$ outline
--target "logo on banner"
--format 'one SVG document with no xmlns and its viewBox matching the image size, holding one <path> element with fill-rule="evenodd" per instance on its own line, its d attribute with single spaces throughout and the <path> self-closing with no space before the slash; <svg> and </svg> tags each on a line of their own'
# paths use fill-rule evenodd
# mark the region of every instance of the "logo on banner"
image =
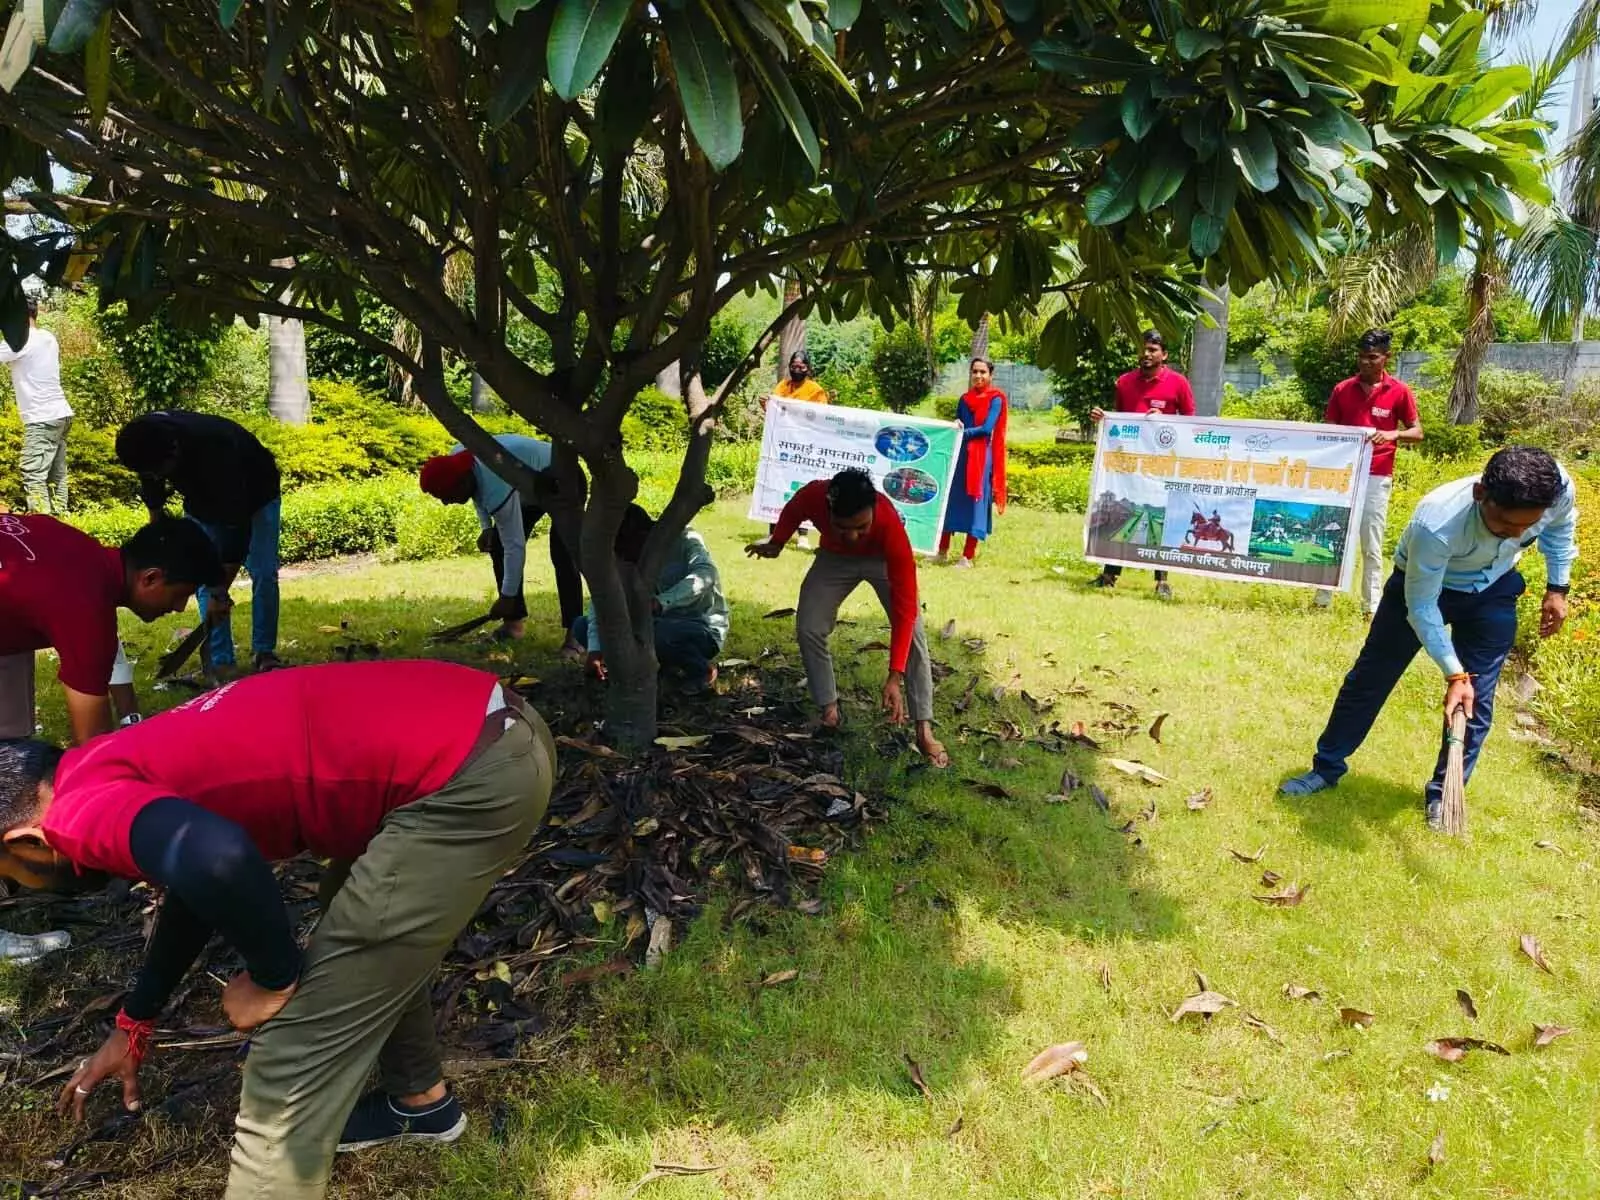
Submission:
<svg viewBox="0 0 1600 1200">
<path fill-rule="evenodd" d="M 1177 439 L 1175 430 L 1170 426 L 1159 426 L 1156 436 L 1156 442 L 1162 449 L 1169 449 L 1175 444 Z"/>
</svg>

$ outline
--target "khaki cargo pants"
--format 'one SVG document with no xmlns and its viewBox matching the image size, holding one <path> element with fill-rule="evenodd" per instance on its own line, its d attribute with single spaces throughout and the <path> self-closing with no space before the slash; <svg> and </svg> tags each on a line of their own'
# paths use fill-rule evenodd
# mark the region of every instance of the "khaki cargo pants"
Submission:
<svg viewBox="0 0 1600 1200">
<path fill-rule="evenodd" d="M 550 731 L 530 709 L 439 791 L 391 812 L 337 889 L 308 945 L 298 990 L 281 1013 L 255 1035 L 247 1058 L 226 1200 L 317 1200 L 324 1195 L 339 1136 L 372 1068 L 383 1057 L 386 1075 L 396 1068 L 433 1071 L 432 1079 L 392 1080 L 410 1092 L 439 1082 L 428 991 L 442 956 L 543 819 L 553 783 L 555 751 Z"/>
</svg>

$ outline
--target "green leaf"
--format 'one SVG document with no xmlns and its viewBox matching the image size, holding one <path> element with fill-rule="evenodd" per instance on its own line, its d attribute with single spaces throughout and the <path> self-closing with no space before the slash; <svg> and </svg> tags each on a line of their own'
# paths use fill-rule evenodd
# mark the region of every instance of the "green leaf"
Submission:
<svg viewBox="0 0 1600 1200">
<path fill-rule="evenodd" d="M 1227 217 L 1220 217 L 1204 212 L 1197 212 L 1190 227 L 1190 250 L 1197 259 L 1207 259 L 1217 254 L 1220 249 L 1227 224 Z"/>
<path fill-rule="evenodd" d="M 114 13 L 109 7 L 102 15 L 86 47 L 84 71 L 86 100 L 91 123 L 98 127 L 104 117 L 108 105 L 112 57 L 111 23 Z"/>
<path fill-rule="evenodd" d="M 1122 138 L 1125 132 L 1122 120 L 1120 98 L 1113 96 L 1082 118 L 1069 134 L 1069 147 L 1081 150 L 1099 148 Z"/>
<path fill-rule="evenodd" d="M 234 22 L 243 5 L 243 0 L 219 0 L 219 20 L 222 27 L 226 30 L 231 30 Z"/>
<path fill-rule="evenodd" d="M 593 84 L 605 64 L 631 10 L 633 0 L 558 0 L 547 48 L 547 66 L 551 86 L 562 99 L 571 101 Z"/>
<path fill-rule="evenodd" d="M 83 49 L 103 22 L 104 17 L 113 8 L 113 0 L 67 0 L 50 32 L 48 49 L 51 54 L 71 54 Z"/>
<path fill-rule="evenodd" d="M 653 109 L 655 94 L 652 53 L 642 34 L 636 30 L 628 33 L 618 43 L 595 104 L 594 137 L 602 157 L 617 158 L 631 152 Z"/>
<path fill-rule="evenodd" d="M 1267 14 L 1295 24 L 1332 33 L 1352 35 L 1393 25 L 1407 25 L 1426 22 L 1430 11 L 1430 0 L 1268 0 L 1260 9 Z"/>
<path fill-rule="evenodd" d="M 1013 22 L 1022 23 L 1032 21 L 1038 13 L 1038 0 L 1004 0 L 1002 7 L 1007 17 Z"/>
<path fill-rule="evenodd" d="M 829 0 L 827 7 L 827 18 L 829 26 L 836 31 L 847 31 L 859 18 L 862 6 L 861 0 Z"/>
<path fill-rule="evenodd" d="M 495 11 L 500 22 L 505 25 L 510 25 L 519 13 L 537 6 L 541 0 L 495 0 Z"/>
<path fill-rule="evenodd" d="M 1173 152 L 1171 145 L 1155 145 L 1143 162 L 1139 177 L 1138 200 L 1140 210 L 1148 213 L 1160 207 L 1174 196 L 1187 177 L 1189 163 L 1185 157 Z"/>
<path fill-rule="evenodd" d="M 472 39 L 481 38 L 486 32 L 495 15 L 495 6 L 492 0 L 461 0 L 460 9 L 462 21 Z"/>
<path fill-rule="evenodd" d="M 1121 94 L 1120 107 L 1121 121 L 1129 136 L 1136 142 L 1142 141 L 1153 126 L 1158 116 L 1157 107 L 1151 95 L 1148 77 L 1140 76 L 1128 81 Z"/>
<path fill-rule="evenodd" d="M 1266 122 L 1266 118 L 1256 113 L 1250 119 L 1243 134 L 1229 136 L 1229 145 L 1247 180 L 1260 193 L 1270 192 L 1277 188 L 1279 181 L 1277 150 Z"/>
<path fill-rule="evenodd" d="M 1219 145 L 1219 119 L 1213 110 L 1196 108 L 1186 111 L 1180 123 L 1180 133 L 1185 143 L 1194 151 L 1197 158 L 1206 159 L 1213 157 Z"/>
<path fill-rule="evenodd" d="M 1434 238 L 1437 258 L 1439 263 L 1447 266 L 1453 264 L 1461 252 L 1463 236 L 1459 213 L 1453 204 L 1433 204 Z"/>
<path fill-rule="evenodd" d="M 971 16 L 968 10 L 965 0 L 940 0 L 941 6 L 958 28 L 963 32 L 971 31 Z"/>
<path fill-rule="evenodd" d="M 1177 32 L 1174 41 L 1180 57 L 1185 61 L 1191 61 L 1205 54 L 1223 48 L 1223 39 L 1217 33 L 1207 30 L 1191 28 L 1184 28 Z"/>
<path fill-rule="evenodd" d="M 770 51 L 762 46 L 751 44 L 741 31 L 735 30 L 735 44 L 744 54 L 747 62 L 759 77 L 764 89 L 773 101 L 785 124 L 802 150 L 814 174 L 820 167 L 820 147 L 809 115 L 802 104 L 781 64 L 772 60 Z"/>
<path fill-rule="evenodd" d="M 42 6 L 19 2 L 13 10 L 3 39 L 0 43 L 0 90 L 9 92 L 27 71 L 32 61 L 36 46 L 43 44 L 48 34 L 43 22 Z"/>
<path fill-rule="evenodd" d="M 499 31 L 496 57 L 502 65 L 487 107 L 486 116 L 491 128 L 499 129 L 524 108 L 539 86 L 543 77 L 540 48 L 549 22 L 537 16 L 529 15 L 518 18 L 510 26 Z"/>
<path fill-rule="evenodd" d="M 1084 208 L 1085 216 L 1091 225 L 1102 226 L 1118 223 L 1132 214 L 1138 201 L 1138 174 L 1128 169 L 1129 164 L 1126 156 L 1120 151 L 1108 161 L 1103 179 L 1090 189 L 1085 198 Z"/>
<path fill-rule="evenodd" d="M 1480 74 L 1465 91 L 1459 94 L 1448 110 L 1448 119 L 1457 126 L 1471 127 L 1505 109 L 1532 86 L 1532 78 L 1528 68 L 1520 63 L 1488 69 Z"/>
<path fill-rule="evenodd" d="M 285 5 L 279 23 L 272 33 L 268 43 L 266 59 L 263 70 L 261 91 L 263 111 L 269 111 L 280 88 L 290 54 L 303 37 L 305 14 L 304 5 Z"/>
<path fill-rule="evenodd" d="M 1149 71 L 1152 65 L 1150 59 L 1134 45 L 1115 37 L 1100 36 L 1084 47 L 1058 37 L 1041 39 L 1030 46 L 1030 54 L 1043 69 L 1090 81 L 1123 81 L 1131 74 Z"/>
<path fill-rule="evenodd" d="M 678 90 L 690 132 L 715 169 L 723 170 L 739 156 L 744 130 L 737 82 L 723 41 L 715 25 L 697 5 L 683 10 L 664 9 L 661 14 Z"/>
<path fill-rule="evenodd" d="M 1321 33 L 1286 30 L 1273 35 L 1302 68 L 1346 82 L 1351 89 L 1359 89 L 1367 76 L 1388 83 L 1391 63 L 1359 43 Z"/>
<path fill-rule="evenodd" d="M 29 331 L 29 320 L 26 307 L 26 296 L 17 277 L 8 269 L 0 279 L 0 336 L 13 351 L 21 350 L 27 343 Z"/>
<path fill-rule="evenodd" d="M 1198 178 L 1197 201 L 1202 211 L 1225 221 L 1232 210 L 1237 194 L 1237 177 L 1231 157 L 1225 154 L 1204 165 Z"/>
</svg>

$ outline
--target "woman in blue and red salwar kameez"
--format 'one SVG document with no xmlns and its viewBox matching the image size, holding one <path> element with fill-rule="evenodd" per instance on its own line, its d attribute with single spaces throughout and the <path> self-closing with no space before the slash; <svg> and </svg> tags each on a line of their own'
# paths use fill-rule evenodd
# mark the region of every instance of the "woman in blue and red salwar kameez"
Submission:
<svg viewBox="0 0 1600 1200">
<path fill-rule="evenodd" d="M 1006 394 L 992 385 L 993 364 L 985 358 L 973 358 L 970 367 L 970 387 L 958 404 L 957 418 L 965 428 L 953 484 L 948 500 L 937 561 L 946 562 L 953 533 L 966 534 L 962 557 L 956 562 L 956 567 L 972 568 L 978 544 L 990 534 L 994 511 L 1004 512 L 1006 502 L 1005 446 L 1008 404 Z"/>
</svg>

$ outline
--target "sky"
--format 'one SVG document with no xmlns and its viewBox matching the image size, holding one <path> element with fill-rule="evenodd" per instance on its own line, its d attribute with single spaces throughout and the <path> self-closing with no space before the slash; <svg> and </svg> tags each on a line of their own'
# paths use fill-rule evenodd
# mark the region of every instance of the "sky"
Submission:
<svg viewBox="0 0 1600 1200">
<path fill-rule="evenodd" d="M 1538 0 L 1535 15 L 1529 25 L 1514 36 L 1504 48 L 1508 57 L 1520 56 L 1529 48 L 1536 54 L 1547 52 L 1562 34 L 1570 21 L 1576 6 L 1575 0 Z M 1547 105 L 1546 116 L 1557 123 L 1557 129 L 1552 138 L 1552 145 L 1559 148 L 1565 144 L 1567 120 L 1570 111 L 1572 74 L 1570 70 L 1558 85 L 1552 102 Z"/>
</svg>

